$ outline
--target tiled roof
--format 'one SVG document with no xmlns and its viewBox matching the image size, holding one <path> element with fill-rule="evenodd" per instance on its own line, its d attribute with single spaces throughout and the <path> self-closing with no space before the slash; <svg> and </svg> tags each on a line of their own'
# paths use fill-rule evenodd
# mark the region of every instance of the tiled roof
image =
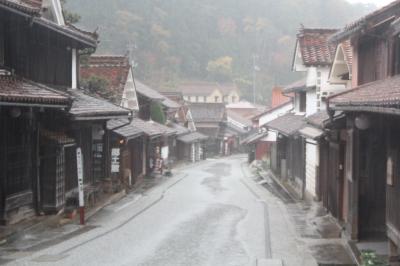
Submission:
<svg viewBox="0 0 400 266">
<path fill-rule="evenodd" d="M 135 80 L 136 87 L 137 93 L 147 98 L 149 98 L 153 100 L 157 100 L 161 101 L 164 100 L 165 97 L 155 90 L 150 88 L 150 87 L 137 80 Z"/>
<path fill-rule="evenodd" d="M 228 109 L 227 112 L 227 114 L 228 118 L 238 122 L 244 126 L 252 126 L 252 122 L 251 120 L 246 118 L 242 116 L 236 112 Z"/>
<path fill-rule="evenodd" d="M 133 123 L 129 123 L 129 119 L 112 119 L 114 120 L 109 120 L 107 123 L 107 129 L 112 131 L 121 136 L 129 139 L 136 138 L 143 135 L 144 134 L 143 130 Z"/>
<path fill-rule="evenodd" d="M 225 105 L 222 103 L 194 103 L 189 106 L 194 122 L 221 122 L 226 121 L 226 112 Z"/>
<path fill-rule="evenodd" d="M 375 23 L 370 23 L 377 18 L 377 22 L 380 20 L 384 20 L 394 15 L 399 16 L 400 0 L 396 0 L 389 4 L 351 23 L 347 25 L 341 30 L 331 36 L 330 40 L 333 42 L 341 42 L 360 32 L 366 28 L 370 25 L 374 25 Z"/>
<path fill-rule="evenodd" d="M 266 124 L 267 127 L 273 130 L 275 130 L 285 135 L 289 136 L 295 134 L 295 133 L 306 125 L 306 123 L 304 119 L 304 116 L 300 115 L 296 115 L 292 113 L 291 113 L 284 115 L 277 118 L 277 119 L 273 120 Z"/>
<path fill-rule="evenodd" d="M 314 87 L 307 87 L 306 83 L 306 79 L 304 78 L 301 79 L 290 84 L 286 86 L 285 87 L 283 90 L 284 93 L 291 93 L 295 92 L 306 91 L 313 88 Z"/>
<path fill-rule="evenodd" d="M 329 116 L 327 112 L 327 111 L 323 110 L 325 111 L 320 111 L 312 115 L 308 116 L 305 120 L 310 124 L 314 126 L 322 128 L 324 126 L 324 122 L 328 120 L 329 120 Z"/>
<path fill-rule="evenodd" d="M 137 118 L 133 118 L 132 123 L 134 125 L 144 132 L 144 134 L 150 137 L 152 137 L 164 135 L 170 136 L 176 134 L 176 130 L 173 129 L 166 126 L 153 121 L 147 121 Z"/>
<path fill-rule="evenodd" d="M 191 133 L 178 137 L 177 140 L 186 143 L 190 143 L 207 140 L 208 138 L 209 137 L 205 135 L 200 133 L 201 132 L 191 132 Z"/>
<path fill-rule="evenodd" d="M 88 79 L 93 76 L 100 77 L 108 81 L 108 87 L 106 94 L 113 96 L 108 97 L 104 95 L 100 95 L 117 104 L 121 103 L 123 93 L 127 80 L 130 68 L 129 58 L 125 56 L 90 56 L 87 62 L 82 63 L 80 70 L 81 78 Z"/>
<path fill-rule="evenodd" d="M 332 29 L 311 29 L 301 28 L 297 36 L 299 46 L 303 62 L 306 66 L 325 65 L 329 65 L 333 62 L 336 46 L 329 42 L 329 38 L 338 30 Z"/>
<path fill-rule="evenodd" d="M 166 97 L 156 90 L 153 89 L 139 81 L 135 80 L 135 82 L 137 93 L 147 98 L 154 100 L 160 101 L 162 105 L 163 105 L 168 108 L 172 109 L 176 109 L 181 107 L 182 106 L 178 103 Z"/>
<path fill-rule="evenodd" d="M 44 85 L 30 81 L 28 80 L 10 76 L 0 76 L 0 101 L 3 102 L 16 103 L 37 104 L 41 104 L 60 105 L 69 106 L 72 101 L 71 97 L 65 93 L 52 89 Z"/>
<path fill-rule="evenodd" d="M 30 14 L 35 14 L 39 15 L 41 10 L 42 2 L 42 0 L 0 0 L 0 5 L 3 5 L 14 8 L 25 13 Z"/>
<path fill-rule="evenodd" d="M 235 124 L 228 122 L 225 131 L 228 131 L 234 135 L 241 134 L 245 134 L 249 132 L 243 128 L 238 126 Z"/>
<path fill-rule="evenodd" d="M 354 108 L 365 108 L 366 111 L 370 109 L 379 108 L 389 108 L 398 109 L 400 105 L 400 75 L 396 75 L 396 76 L 382 80 L 377 81 L 365 84 L 353 89 L 333 96 L 329 98 L 329 101 L 331 108 L 336 109 L 350 110 Z"/>
<path fill-rule="evenodd" d="M 130 115 L 130 111 L 121 107 L 115 105 L 103 99 L 93 97 L 88 95 L 84 93 L 80 90 L 68 90 L 68 93 L 72 96 L 74 100 L 69 112 L 72 117 L 77 120 L 86 119 L 102 119 L 110 117 L 112 118 L 115 117 L 127 117 Z"/>
<path fill-rule="evenodd" d="M 187 128 L 179 124 L 175 123 L 171 123 L 170 125 L 167 125 L 171 128 L 176 131 L 176 133 L 178 136 L 190 133 L 190 130 Z"/>
<path fill-rule="evenodd" d="M 313 139 L 317 139 L 324 135 L 324 131 L 318 128 L 317 128 L 310 126 L 305 126 L 305 127 L 299 130 L 300 135 L 301 135 L 307 138 Z"/>
<path fill-rule="evenodd" d="M 292 101 L 288 101 L 290 102 L 285 103 L 275 107 L 276 108 L 272 108 L 262 113 L 252 117 L 252 119 L 253 121 L 258 119 L 265 115 L 266 115 L 280 109 L 281 108 L 282 108 L 289 105 L 293 105 Z"/>
<path fill-rule="evenodd" d="M 243 140 L 242 139 L 241 144 L 248 144 L 246 145 L 252 144 L 265 137 L 268 135 L 268 132 L 258 132 L 258 131 L 251 134 Z"/>
</svg>

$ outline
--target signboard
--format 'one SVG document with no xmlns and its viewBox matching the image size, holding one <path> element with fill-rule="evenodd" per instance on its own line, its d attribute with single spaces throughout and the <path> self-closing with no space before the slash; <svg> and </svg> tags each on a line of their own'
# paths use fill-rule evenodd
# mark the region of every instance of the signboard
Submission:
<svg viewBox="0 0 400 266">
<path fill-rule="evenodd" d="M 79 200 L 79 205 L 80 207 L 84 207 L 84 192 L 83 173 L 83 161 L 81 148 L 78 147 L 76 150 L 77 164 L 77 170 L 78 182 Z"/>
<path fill-rule="evenodd" d="M 111 154 L 111 172 L 114 173 L 119 173 L 120 167 L 120 149 L 118 148 L 113 148 Z"/>
<path fill-rule="evenodd" d="M 161 153 L 161 158 L 165 160 L 168 159 L 169 153 L 169 148 L 168 146 L 164 146 L 163 148 L 162 146 Z"/>
</svg>

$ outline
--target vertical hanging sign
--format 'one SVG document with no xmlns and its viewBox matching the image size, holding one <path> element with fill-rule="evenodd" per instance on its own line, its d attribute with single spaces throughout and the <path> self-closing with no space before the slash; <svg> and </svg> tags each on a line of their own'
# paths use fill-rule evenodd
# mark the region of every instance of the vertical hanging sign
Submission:
<svg viewBox="0 0 400 266">
<path fill-rule="evenodd" d="M 79 208 L 80 218 L 80 222 L 83 226 L 84 222 L 84 196 L 83 177 L 83 167 L 82 152 L 80 147 L 78 147 L 76 151 L 77 163 L 77 173 L 78 181 L 79 201 Z"/>
</svg>

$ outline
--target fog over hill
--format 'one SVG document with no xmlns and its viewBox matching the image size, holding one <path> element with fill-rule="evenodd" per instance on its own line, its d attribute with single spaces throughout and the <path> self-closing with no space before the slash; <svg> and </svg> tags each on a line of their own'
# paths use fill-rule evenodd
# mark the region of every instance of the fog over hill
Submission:
<svg viewBox="0 0 400 266">
<path fill-rule="evenodd" d="M 124 53 L 130 49 L 136 63 L 137 76 L 148 83 L 160 86 L 172 86 L 183 79 L 211 79 L 221 81 L 237 81 L 245 96 L 252 85 L 253 65 L 254 59 L 260 70 L 257 74 L 257 85 L 260 103 L 266 99 L 271 86 L 275 84 L 285 84 L 297 78 L 290 70 L 296 34 L 301 24 L 307 27 L 328 27 L 339 28 L 370 11 L 375 7 L 359 4 L 353 5 L 343 0 L 200 0 L 68 0 L 67 7 L 70 11 L 81 15 L 80 25 L 87 29 L 93 30 L 97 28 L 101 42 L 97 53 Z"/>
</svg>

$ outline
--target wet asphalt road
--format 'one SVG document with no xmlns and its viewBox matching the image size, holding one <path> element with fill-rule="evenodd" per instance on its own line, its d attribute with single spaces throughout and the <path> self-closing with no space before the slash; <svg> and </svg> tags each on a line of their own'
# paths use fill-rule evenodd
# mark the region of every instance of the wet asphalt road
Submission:
<svg viewBox="0 0 400 266">
<path fill-rule="evenodd" d="M 287 225 L 286 217 L 280 208 L 281 200 L 268 190 L 260 188 L 250 177 L 251 173 L 243 168 L 245 157 L 236 155 L 235 157 L 211 160 L 178 171 L 175 176 L 157 187 L 142 194 L 132 194 L 115 204 L 108 206 L 88 221 L 95 229 L 41 251 L 30 254 L 9 264 L 12 265 L 220 265 L 283 265 L 276 262 L 283 258 L 285 265 L 310 265 L 301 257 L 303 252 L 297 247 L 296 242 Z"/>
</svg>

